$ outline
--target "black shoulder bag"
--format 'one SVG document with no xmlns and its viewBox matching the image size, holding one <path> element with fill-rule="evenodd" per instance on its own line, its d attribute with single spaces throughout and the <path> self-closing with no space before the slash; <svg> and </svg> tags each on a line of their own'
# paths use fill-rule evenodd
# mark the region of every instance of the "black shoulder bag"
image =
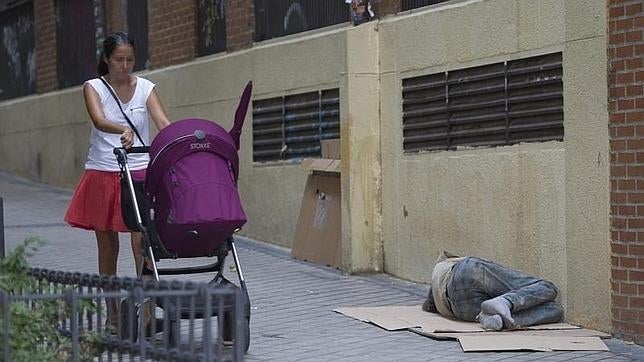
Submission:
<svg viewBox="0 0 644 362">
<path fill-rule="evenodd" d="M 141 219 L 144 225 L 147 225 L 147 217 L 143 217 L 148 214 L 145 212 L 147 203 L 145 198 L 144 185 L 144 181 L 132 179 L 135 195 L 130 195 L 128 191 L 128 186 L 125 174 L 125 170 L 121 168 L 120 179 L 121 211 L 124 224 L 132 231 L 139 231 L 138 229 L 134 205 L 132 197 L 134 196 L 137 201 L 139 210 L 142 211 Z M 145 143 L 132 122 L 122 109 L 119 99 L 114 92 L 111 87 L 103 77 L 99 77 L 110 93 L 116 102 L 121 112 L 143 146 L 145 146 Z"/>
</svg>

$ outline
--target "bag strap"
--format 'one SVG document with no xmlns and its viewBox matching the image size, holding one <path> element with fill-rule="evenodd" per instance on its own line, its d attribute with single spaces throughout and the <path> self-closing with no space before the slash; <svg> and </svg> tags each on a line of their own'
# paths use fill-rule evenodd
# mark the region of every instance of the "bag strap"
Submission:
<svg viewBox="0 0 644 362">
<path fill-rule="evenodd" d="M 145 143 L 139 133 L 137 129 L 123 110 L 120 102 L 118 98 L 112 88 L 102 76 L 98 78 L 103 82 L 103 83 L 106 87 L 116 102 L 120 110 L 133 131 L 134 131 L 137 137 L 143 146 L 146 146 Z"/>
</svg>

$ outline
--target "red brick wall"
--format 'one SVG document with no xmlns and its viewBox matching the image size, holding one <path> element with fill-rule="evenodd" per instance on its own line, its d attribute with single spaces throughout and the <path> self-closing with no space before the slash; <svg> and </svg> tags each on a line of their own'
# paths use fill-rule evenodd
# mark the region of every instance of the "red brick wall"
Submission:
<svg viewBox="0 0 644 362">
<path fill-rule="evenodd" d="M 254 9 L 254 0 L 239 0 L 237 1 L 226 1 L 226 44 L 228 52 L 251 47 L 253 41 L 255 24 Z"/>
<path fill-rule="evenodd" d="M 644 83 L 644 43 L 642 39 L 644 30 L 644 17 L 641 0 L 608 0 L 608 50 L 609 121 L 611 161 L 610 176 L 611 198 L 612 318 L 614 335 L 644 345 L 644 97 L 643 93 Z"/>
<path fill-rule="evenodd" d="M 153 1 L 148 1 L 149 43 L 148 42 L 150 68 L 157 68 L 189 61 L 195 58 L 197 45 L 197 37 L 196 30 L 197 26 L 196 7 L 196 1 L 187 1 L 155 0 Z"/>
<path fill-rule="evenodd" d="M 57 89 L 57 59 L 55 5 L 53 0 L 34 0 L 33 4 L 34 18 L 34 29 L 36 62 L 36 81 L 37 93 L 42 93 Z"/>
<path fill-rule="evenodd" d="M 105 6 L 105 23 L 106 28 L 105 35 L 118 31 L 125 31 L 125 16 L 123 7 L 124 5 L 123 0 L 105 0 L 104 4 Z"/>
</svg>

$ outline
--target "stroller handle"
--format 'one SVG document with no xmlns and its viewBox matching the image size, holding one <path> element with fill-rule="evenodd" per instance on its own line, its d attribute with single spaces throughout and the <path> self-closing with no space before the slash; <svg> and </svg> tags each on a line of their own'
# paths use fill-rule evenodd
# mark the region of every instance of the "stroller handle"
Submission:
<svg viewBox="0 0 644 362">
<path fill-rule="evenodd" d="M 130 147 L 129 149 L 125 149 L 125 150 L 128 154 L 131 153 L 149 153 L 150 146 L 138 146 L 136 147 Z"/>
<path fill-rule="evenodd" d="M 136 147 L 131 147 L 128 149 L 126 149 L 122 147 L 117 147 L 113 149 L 113 153 L 117 156 L 118 156 L 124 153 L 149 153 L 150 146 L 138 146 Z"/>
<path fill-rule="evenodd" d="M 113 154 L 117 157 L 117 161 L 121 164 L 125 163 L 126 158 L 126 154 L 133 153 L 149 153 L 150 146 L 138 146 L 136 147 L 131 147 L 128 149 L 126 149 L 122 147 L 117 147 L 113 149 Z"/>
</svg>

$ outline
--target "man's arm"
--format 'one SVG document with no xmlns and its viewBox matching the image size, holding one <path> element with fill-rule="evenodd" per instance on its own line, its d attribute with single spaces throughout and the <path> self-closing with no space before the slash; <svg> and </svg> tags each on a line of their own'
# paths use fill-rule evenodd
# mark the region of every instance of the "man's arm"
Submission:
<svg viewBox="0 0 644 362">
<path fill-rule="evenodd" d="M 438 311 L 435 305 L 434 299 L 432 293 L 432 289 L 430 285 L 428 296 L 422 307 L 422 310 L 428 312 L 434 313 L 438 313 Z"/>
</svg>

